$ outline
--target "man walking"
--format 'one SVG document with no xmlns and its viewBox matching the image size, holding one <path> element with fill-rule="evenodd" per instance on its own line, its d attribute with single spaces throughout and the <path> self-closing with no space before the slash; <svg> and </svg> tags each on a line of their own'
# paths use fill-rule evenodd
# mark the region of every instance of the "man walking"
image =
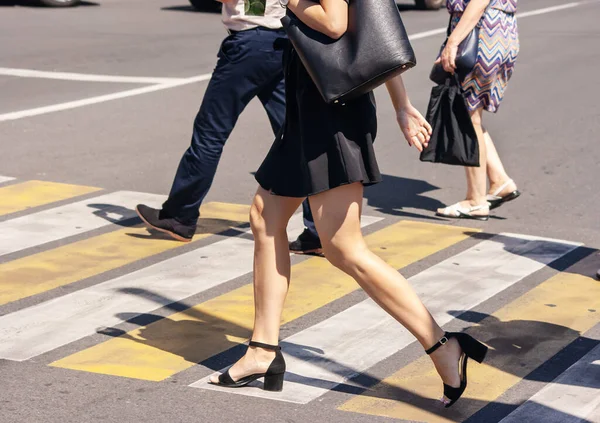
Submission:
<svg viewBox="0 0 600 423">
<path fill-rule="evenodd" d="M 141 204 L 136 207 L 136 211 L 145 224 L 154 229 L 168 234 L 177 240 L 185 242 L 191 241 L 196 229 L 200 206 L 212 184 L 224 146 L 243 110 L 254 97 L 258 97 L 266 111 L 274 133 L 278 133 L 283 124 L 285 113 L 285 99 L 282 56 L 285 43 L 285 33 L 282 29 L 280 20 L 286 12 L 278 0 L 223 0 L 223 22 L 230 34 L 222 43 L 218 56 L 218 61 L 206 91 L 202 104 L 194 122 L 191 145 L 182 157 L 168 198 L 160 210 Z"/>
</svg>

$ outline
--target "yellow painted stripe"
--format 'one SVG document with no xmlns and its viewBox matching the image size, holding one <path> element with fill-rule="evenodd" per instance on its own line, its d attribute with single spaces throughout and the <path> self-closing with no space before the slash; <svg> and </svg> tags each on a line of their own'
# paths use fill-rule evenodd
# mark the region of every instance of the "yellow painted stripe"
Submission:
<svg viewBox="0 0 600 423">
<path fill-rule="evenodd" d="M 25 210 L 31 208 L 40 206 L 94 192 L 99 191 L 100 188 L 33 180 L 0 188 L 0 216 Z"/>
<path fill-rule="evenodd" d="M 93 276 L 186 244 L 163 237 L 159 238 L 150 235 L 143 226 L 118 230 L 20 259 L 0 264 L 0 305 L 37 294 Z M 236 226 L 248 222 L 249 206 L 223 203 L 209 203 L 202 206 L 198 230 L 194 242 Z"/>
<path fill-rule="evenodd" d="M 250 335 L 254 316 L 252 284 L 248 284 L 233 291 L 156 322 L 67 357 L 52 364 L 57 367 L 156 381 L 162 380 L 247 340 Z M 464 228 L 403 221 L 366 237 L 369 246 L 395 268 L 403 267 L 465 239 L 472 230 Z M 321 258 L 313 258 L 292 266 L 292 281 L 281 323 L 290 322 L 358 289 L 356 282 Z"/>
<path fill-rule="evenodd" d="M 552 357 L 580 335 L 600 322 L 600 284 L 590 277 L 569 273 L 562 273 L 553 277 L 487 318 L 468 332 L 485 342 L 491 347 L 487 360 L 483 365 L 470 361 L 468 372 L 468 388 L 458 404 L 450 410 L 441 409 L 433 400 L 442 396 L 442 384 L 430 360 L 426 356 L 410 364 L 363 394 L 350 400 L 341 406 L 341 410 L 380 416 L 431 423 L 436 422 L 457 422 L 465 420 L 498 397 Z"/>
</svg>

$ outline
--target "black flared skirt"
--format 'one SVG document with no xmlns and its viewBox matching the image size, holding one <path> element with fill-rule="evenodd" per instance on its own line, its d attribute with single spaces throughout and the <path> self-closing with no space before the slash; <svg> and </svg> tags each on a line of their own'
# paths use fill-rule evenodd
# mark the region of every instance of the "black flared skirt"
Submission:
<svg viewBox="0 0 600 423">
<path fill-rule="evenodd" d="M 289 47 L 284 58 L 286 86 L 286 114 L 284 126 L 256 174 L 256 179 L 261 187 L 276 195 L 292 197 L 305 197 L 348 184 L 360 182 L 365 186 L 380 182 L 381 176 L 373 149 L 377 128 L 376 107 L 373 93 L 367 94 L 346 103 L 329 105 L 324 101 L 293 48 Z"/>
</svg>

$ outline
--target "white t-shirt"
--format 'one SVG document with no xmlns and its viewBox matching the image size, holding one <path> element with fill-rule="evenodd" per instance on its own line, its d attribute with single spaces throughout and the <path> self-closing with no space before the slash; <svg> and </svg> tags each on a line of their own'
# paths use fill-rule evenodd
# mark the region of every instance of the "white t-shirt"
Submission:
<svg viewBox="0 0 600 423">
<path fill-rule="evenodd" d="M 251 29 L 259 26 L 274 29 L 278 29 L 282 27 L 280 20 L 285 14 L 286 8 L 282 7 L 279 0 L 238 0 L 235 2 L 223 3 L 222 14 L 222 19 L 225 26 L 229 29 L 235 31 L 241 31 Z"/>
</svg>

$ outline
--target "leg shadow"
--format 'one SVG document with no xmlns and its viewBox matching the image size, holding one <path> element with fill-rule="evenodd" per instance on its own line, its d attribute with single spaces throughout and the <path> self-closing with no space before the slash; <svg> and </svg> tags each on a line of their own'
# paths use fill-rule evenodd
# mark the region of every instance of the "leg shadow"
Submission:
<svg viewBox="0 0 600 423">
<path fill-rule="evenodd" d="M 445 205 L 438 200 L 422 194 L 429 192 L 440 188 L 425 181 L 388 175 L 383 175 L 384 182 L 367 188 L 364 195 L 367 200 L 369 205 L 375 208 L 380 212 L 391 215 L 434 220 L 439 221 L 446 221 L 448 220 L 434 216 L 434 210 Z M 426 210 L 426 214 L 421 214 L 405 210 L 406 209 Z"/>
</svg>

